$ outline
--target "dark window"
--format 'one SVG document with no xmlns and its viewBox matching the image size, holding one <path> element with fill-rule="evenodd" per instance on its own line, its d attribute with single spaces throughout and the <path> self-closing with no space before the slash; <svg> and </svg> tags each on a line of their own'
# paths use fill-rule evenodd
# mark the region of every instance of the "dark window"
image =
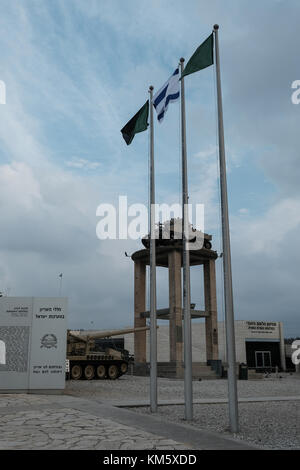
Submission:
<svg viewBox="0 0 300 470">
<path fill-rule="evenodd" d="M 258 342 L 246 341 L 246 358 L 248 367 L 258 369 L 256 370 L 275 368 L 276 366 L 281 367 L 280 354 L 280 342 L 270 342 L 272 341 Z"/>
</svg>

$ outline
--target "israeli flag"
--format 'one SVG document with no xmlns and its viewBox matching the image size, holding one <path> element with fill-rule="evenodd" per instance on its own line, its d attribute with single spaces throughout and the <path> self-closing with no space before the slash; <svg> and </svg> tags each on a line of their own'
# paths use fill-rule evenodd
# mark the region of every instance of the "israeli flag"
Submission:
<svg viewBox="0 0 300 470">
<path fill-rule="evenodd" d="M 179 68 L 177 68 L 171 77 L 167 81 L 159 91 L 154 95 L 153 100 L 153 105 L 156 109 L 158 121 L 161 123 L 167 110 L 169 102 L 176 101 L 180 95 Z"/>
</svg>

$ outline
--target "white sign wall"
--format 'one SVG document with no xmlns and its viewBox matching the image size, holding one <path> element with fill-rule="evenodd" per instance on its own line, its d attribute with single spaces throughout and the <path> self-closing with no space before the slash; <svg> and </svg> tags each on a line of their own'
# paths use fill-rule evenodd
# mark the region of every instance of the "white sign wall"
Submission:
<svg viewBox="0 0 300 470">
<path fill-rule="evenodd" d="M 51 389 L 63 389 L 65 385 L 66 333 L 67 323 L 67 298 L 1 297 L 0 302 L 0 390 L 28 390 Z"/>
</svg>

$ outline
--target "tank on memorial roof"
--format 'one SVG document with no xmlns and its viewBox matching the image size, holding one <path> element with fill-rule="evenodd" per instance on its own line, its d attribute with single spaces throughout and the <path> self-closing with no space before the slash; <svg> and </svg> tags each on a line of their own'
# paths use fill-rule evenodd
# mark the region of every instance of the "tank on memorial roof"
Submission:
<svg viewBox="0 0 300 470">
<path fill-rule="evenodd" d="M 182 247 L 182 218 L 173 218 L 163 223 L 159 222 L 159 223 L 155 230 L 155 234 L 156 246 L 159 247 L 175 246 Z M 188 235 L 188 239 L 189 243 L 198 243 L 202 246 L 198 248 L 204 248 L 209 250 L 213 247 L 211 242 L 212 236 L 208 234 L 202 232 L 196 229 L 189 222 Z M 142 242 L 145 248 L 149 249 L 150 245 L 150 234 L 149 234 L 142 238 Z M 201 242 L 203 239 L 203 245 Z"/>
</svg>

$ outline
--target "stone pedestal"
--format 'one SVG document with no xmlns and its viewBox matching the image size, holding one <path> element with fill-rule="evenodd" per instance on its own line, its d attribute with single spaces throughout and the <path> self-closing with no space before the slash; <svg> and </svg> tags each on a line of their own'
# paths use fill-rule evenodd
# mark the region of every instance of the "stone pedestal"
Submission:
<svg viewBox="0 0 300 470">
<path fill-rule="evenodd" d="M 209 315 L 205 318 L 206 336 L 206 357 L 207 361 L 214 360 L 218 359 L 218 337 L 217 314 L 216 286 L 215 265 L 215 260 L 209 260 L 204 262 L 204 283 L 205 305 L 205 312 Z"/>
<path fill-rule="evenodd" d="M 146 264 L 142 262 L 138 261 L 134 263 L 134 328 L 142 327 L 146 326 L 146 318 L 141 318 L 140 313 L 146 310 Z M 144 331 L 135 332 L 134 337 L 134 356 L 136 364 L 146 364 L 146 330 Z"/>
<path fill-rule="evenodd" d="M 176 365 L 176 375 L 181 376 L 182 374 L 183 337 L 182 324 L 182 303 L 181 268 L 181 253 L 175 250 L 174 250 L 168 254 L 169 285 L 169 332 L 170 354 L 170 362 L 174 362 Z"/>
</svg>

